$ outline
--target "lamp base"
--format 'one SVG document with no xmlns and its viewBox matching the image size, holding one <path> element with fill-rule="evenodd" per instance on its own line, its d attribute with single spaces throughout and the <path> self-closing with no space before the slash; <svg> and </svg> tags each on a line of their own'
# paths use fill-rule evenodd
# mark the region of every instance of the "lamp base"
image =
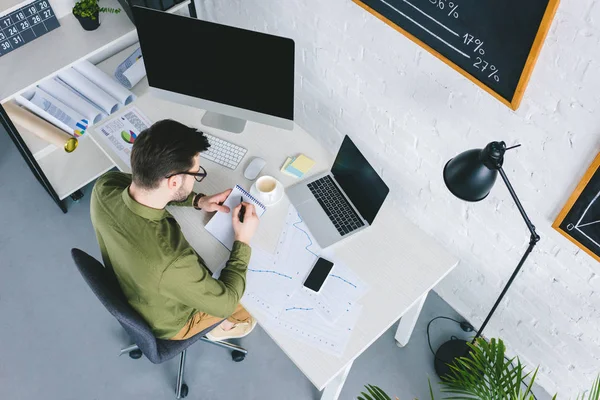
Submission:
<svg viewBox="0 0 600 400">
<path fill-rule="evenodd" d="M 457 339 L 453 339 L 442 344 L 435 354 L 434 366 L 437 374 L 440 378 L 450 373 L 450 368 L 447 364 L 452 364 L 456 358 L 468 356 L 470 349 L 466 341 Z"/>
</svg>

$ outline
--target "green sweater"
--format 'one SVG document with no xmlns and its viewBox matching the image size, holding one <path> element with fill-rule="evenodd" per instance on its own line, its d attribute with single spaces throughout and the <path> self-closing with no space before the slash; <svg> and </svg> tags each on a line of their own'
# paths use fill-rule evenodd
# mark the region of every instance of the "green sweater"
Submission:
<svg viewBox="0 0 600 400">
<path fill-rule="evenodd" d="M 131 198 L 128 191 L 132 175 L 110 171 L 98 179 L 93 190 L 91 200 L 91 218 L 105 265 L 114 270 L 121 288 L 132 307 L 147 321 L 156 337 L 166 339 L 173 337 L 180 331 L 194 313 L 203 312 L 215 316 L 225 318 L 232 314 L 245 290 L 246 272 L 251 252 L 250 246 L 238 241 L 235 242 L 228 262 L 219 279 L 214 279 L 201 258 L 189 244 L 182 233 L 178 224 L 169 212 L 164 209 L 153 209 L 140 204 Z M 192 206 L 192 194 L 183 202 L 170 205 Z"/>
</svg>

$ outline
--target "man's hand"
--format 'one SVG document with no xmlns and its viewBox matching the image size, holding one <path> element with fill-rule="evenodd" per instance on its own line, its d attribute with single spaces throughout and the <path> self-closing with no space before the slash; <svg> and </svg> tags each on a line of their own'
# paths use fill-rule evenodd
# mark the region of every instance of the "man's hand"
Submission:
<svg viewBox="0 0 600 400">
<path fill-rule="evenodd" d="M 230 208 L 226 206 L 218 204 L 224 202 L 232 191 L 232 189 L 229 189 L 221 193 L 210 196 L 204 196 L 198 200 L 197 207 L 207 212 L 213 212 L 218 211 L 228 213 L 230 212 Z"/>
<path fill-rule="evenodd" d="M 259 224 L 259 219 L 256 214 L 254 205 L 249 203 L 244 202 L 234 208 L 232 215 L 233 228 L 235 235 L 235 239 L 244 243 L 249 244 L 257 229 Z M 239 221 L 239 214 L 243 205 L 245 208 L 243 223 Z"/>
</svg>

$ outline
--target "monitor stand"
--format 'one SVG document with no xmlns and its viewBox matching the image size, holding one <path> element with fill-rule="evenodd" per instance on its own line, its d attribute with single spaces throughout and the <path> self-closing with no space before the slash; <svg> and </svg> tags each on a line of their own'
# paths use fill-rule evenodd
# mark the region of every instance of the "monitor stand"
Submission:
<svg viewBox="0 0 600 400">
<path fill-rule="evenodd" d="M 209 111 L 207 111 L 202 118 L 201 123 L 206 126 L 226 131 L 237 134 L 242 133 L 245 127 L 247 121 L 246 120 L 233 117 Z"/>
</svg>

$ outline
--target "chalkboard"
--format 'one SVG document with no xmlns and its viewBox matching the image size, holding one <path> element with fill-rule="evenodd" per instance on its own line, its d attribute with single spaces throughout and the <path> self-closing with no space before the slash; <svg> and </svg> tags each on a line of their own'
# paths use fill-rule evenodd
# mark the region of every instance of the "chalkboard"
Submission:
<svg viewBox="0 0 600 400">
<path fill-rule="evenodd" d="M 600 153 L 589 168 L 562 210 L 554 222 L 552 226 L 558 231 L 597 260 L 600 261 L 600 173 L 599 169 L 600 163 Z"/>
<path fill-rule="evenodd" d="M 518 108 L 532 71 L 558 6 L 559 0 L 353 0 L 359 5 L 397 30 L 405 35 L 514 110 Z"/>
<path fill-rule="evenodd" d="M 24 45 L 42 35 L 60 26 L 60 25 L 48 0 L 36 0 L 6 15 L 0 16 L 0 57 Z"/>
</svg>

